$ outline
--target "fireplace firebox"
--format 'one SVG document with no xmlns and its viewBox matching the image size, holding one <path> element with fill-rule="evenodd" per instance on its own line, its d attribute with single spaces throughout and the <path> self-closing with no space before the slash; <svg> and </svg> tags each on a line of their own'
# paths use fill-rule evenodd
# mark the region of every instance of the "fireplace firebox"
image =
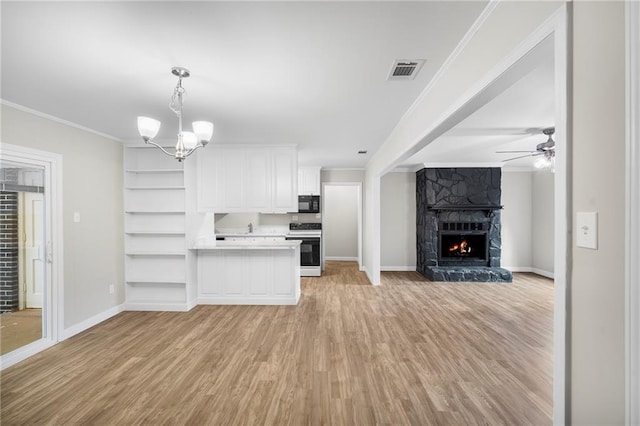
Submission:
<svg viewBox="0 0 640 426">
<path fill-rule="evenodd" d="M 487 223 L 483 222 L 440 222 L 438 237 L 439 242 L 438 247 L 438 264 L 441 266 L 489 266 L 489 247 L 488 240 Z"/>
</svg>

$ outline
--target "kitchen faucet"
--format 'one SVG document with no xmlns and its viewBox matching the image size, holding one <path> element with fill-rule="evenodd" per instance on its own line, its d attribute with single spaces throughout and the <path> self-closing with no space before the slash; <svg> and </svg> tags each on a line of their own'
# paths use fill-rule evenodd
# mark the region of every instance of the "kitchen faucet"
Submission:
<svg viewBox="0 0 640 426">
<path fill-rule="evenodd" d="M 253 224 L 251 223 L 248 224 L 249 233 L 253 233 Z"/>
</svg>

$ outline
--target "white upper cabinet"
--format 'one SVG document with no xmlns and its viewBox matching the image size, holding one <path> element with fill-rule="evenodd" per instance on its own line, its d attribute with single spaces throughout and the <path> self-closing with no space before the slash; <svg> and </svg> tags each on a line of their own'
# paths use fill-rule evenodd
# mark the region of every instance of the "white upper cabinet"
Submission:
<svg viewBox="0 0 640 426">
<path fill-rule="evenodd" d="M 320 195 L 321 187 L 320 179 L 320 175 L 321 167 L 301 167 L 298 171 L 298 195 Z"/>
<path fill-rule="evenodd" d="M 274 148 L 272 151 L 272 165 L 273 169 L 272 190 L 272 212 L 277 213 L 298 212 L 297 193 L 297 150 L 288 148 Z"/>
<path fill-rule="evenodd" d="M 241 212 L 282 213 L 297 211 L 297 151 L 295 147 L 218 146 L 209 146 L 199 152 L 197 165 L 198 211 L 214 211 L 218 213 Z"/>
</svg>

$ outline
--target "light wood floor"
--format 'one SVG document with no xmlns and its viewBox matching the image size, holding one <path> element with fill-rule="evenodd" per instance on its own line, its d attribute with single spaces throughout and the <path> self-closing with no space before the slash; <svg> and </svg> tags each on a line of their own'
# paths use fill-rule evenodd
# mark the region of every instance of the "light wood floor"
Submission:
<svg viewBox="0 0 640 426">
<path fill-rule="evenodd" d="M 24 310 L 0 314 L 0 355 L 5 354 L 42 338 L 42 309 L 24 309 Z"/>
<path fill-rule="evenodd" d="M 199 306 L 187 313 L 125 312 L 1 373 L 2 425 L 33 424 L 179 424 L 358 425 L 381 424 L 491 424 L 551 424 L 552 407 L 552 281 L 529 274 L 515 274 L 514 284 L 430 283 L 414 272 L 383 273 L 381 287 L 363 285 L 367 280 L 351 263 L 331 262 L 324 278 L 303 278 L 303 295 L 297 307 L 239 306 Z"/>
</svg>

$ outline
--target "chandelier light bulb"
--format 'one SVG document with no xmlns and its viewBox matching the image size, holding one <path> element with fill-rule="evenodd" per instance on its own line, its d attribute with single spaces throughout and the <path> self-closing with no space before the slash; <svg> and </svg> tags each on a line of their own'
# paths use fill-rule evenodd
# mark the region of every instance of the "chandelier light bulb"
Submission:
<svg viewBox="0 0 640 426">
<path fill-rule="evenodd" d="M 214 126 L 213 123 L 205 121 L 196 121 L 192 123 L 193 130 L 199 142 L 205 145 L 211 140 L 213 133 Z"/>
<path fill-rule="evenodd" d="M 196 146 L 198 142 L 197 138 L 195 134 L 191 132 L 183 132 L 182 135 L 182 139 L 184 146 L 185 149 L 190 150 L 194 149 Z"/>
<path fill-rule="evenodd" d="M 152 118 L 139 116 L 137 119 L 138 131 L 141 137 L 146 141 L 154 139 L 157 135 L 161 126 L 161 122 Z"/>
</svg>

